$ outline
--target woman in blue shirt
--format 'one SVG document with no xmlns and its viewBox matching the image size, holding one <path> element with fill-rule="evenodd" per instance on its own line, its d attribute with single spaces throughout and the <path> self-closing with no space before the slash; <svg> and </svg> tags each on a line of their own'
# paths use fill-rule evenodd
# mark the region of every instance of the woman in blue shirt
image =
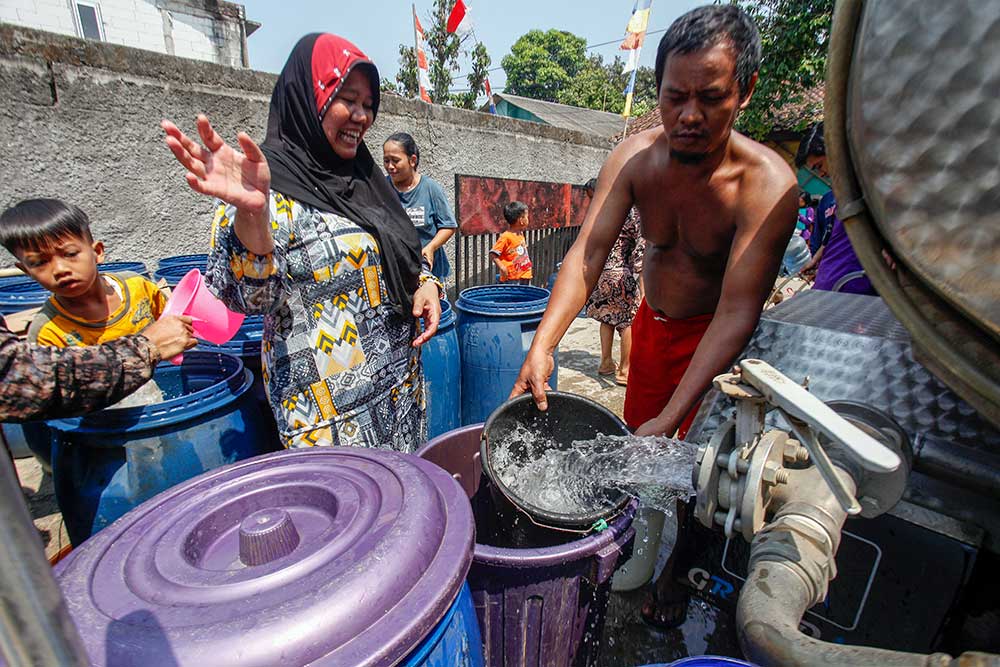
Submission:
<svg viewBox="0 0 1000 667">
<path fill-rule="evenodd" d="M 383 145 L 384 167 L 404 209 L 418 231 L 424 257 L 431 266 L 432 273 L 441 280 L 449 275 L 450 269 L 444 246 L 455 232 L 457 224 L 448 204 L 447 198 L 440 184 L 429 177 L 422 176 L 417 170 L 420 158 L 419 149 L 412 136 L 400 131 L 390 136 Z"/>
</svg>

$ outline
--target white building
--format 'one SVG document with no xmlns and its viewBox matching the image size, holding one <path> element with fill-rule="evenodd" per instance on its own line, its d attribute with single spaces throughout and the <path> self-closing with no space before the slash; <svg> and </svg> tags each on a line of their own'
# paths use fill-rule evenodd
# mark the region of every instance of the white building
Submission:
<svg viewBox="0 0 1000 667">
<path fill-rule="evenodd" d="M 0 22 L 2 22 L 183 57 L 213 62 L 233 67 L 250 67 L 246 38 L 261 25 L 246 19 L 244 5 L 218 0 L 0 0 Z"/>
</svg>

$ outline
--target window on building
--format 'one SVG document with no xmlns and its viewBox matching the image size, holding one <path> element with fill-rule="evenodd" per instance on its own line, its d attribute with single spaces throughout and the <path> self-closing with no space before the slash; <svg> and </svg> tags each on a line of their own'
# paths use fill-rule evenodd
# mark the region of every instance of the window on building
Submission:
<svg viewBox="0 0 1000 667">
<path fill-rule="evenodd" d="M 98 3 L 77 1 L 73 3 L 75 7 L 79 34 L 82 37 L 99 41 L 104 41 L 103 29 L 100 14 L 100 9 Z"/>
</svg>

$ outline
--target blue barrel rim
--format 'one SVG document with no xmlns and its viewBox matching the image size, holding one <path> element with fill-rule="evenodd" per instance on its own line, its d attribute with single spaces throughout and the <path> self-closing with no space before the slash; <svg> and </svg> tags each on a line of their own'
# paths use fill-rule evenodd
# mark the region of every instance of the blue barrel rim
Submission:
<svg viewBox="0 0 1000 667">
<path fill-rule="evenodd" d="M 129 435 L 162 429 L 199 418 L 205 414 L 232 403 L 253 388 L 253 375 L 238 356 L 220 352 L 190 350 L 184 353 L 185 358 L 184 365 L 213 365 L 224 364 L 225 376 L 206 388 L 152 405 L 122 408 L 107 409 L 78 417 L 49 420 L 45 423 L 54 430 L 67 433 L 89 434 L 112 433 Z M 103 445 L 92 444 L 87 446 L 116 448 L 122 445 L 111 442 Z M 172 366 L 169 362 L 161 361 L 157 368 L 184 368 Z"/>
<path fill-rule="evenodd" d="M 22 295 L 33 294 L 43 294 L 47 296 L 52 294 L 40 284 L 30 277 L 18 278 L 12 281 L 0 284 L 0 297 L 8 297 L 16 298 Z"/>
<path fill-rule="evenodd" d="M 51 296 L 51 293 L 30 277 L 26 277 L 6 283 L 0 284 L 0 314 L 14 314 L 29 309 L 43 306 Z"/>
<path fill-rule="evenodd" d="M 441 309 L 441 316 L 438 327 L 438 332 L 455 323 L 457 317 L 454 309 L 447 299 L 440 299 Z"/>
<path fill-rule="evenodd" d="M 199 338 L 196 351 L 222 353 L 240 357 L 260 356 L 263 342 L 263 316 L 259 315 L 246 316 L 243 324 L 232 339 L 226 343 L 216 344 Z"/>
<path fill-rule="evenodd" d="M 196 254 L 178 255 L 165 257 L 158 259 L 156 270 L 158 271 L 163 268 L 174 266 L 188 265 L 188 266 L 201 268 L 207 264 L 208 253 L 194 253 Z"/>
<path fill-rule="evenodd" d="M 98 264 L 98 269 L 100 273 L 114 273 L 126 271 L 130 271 L 142 275 L 149 275 L 149 270 L 144 262 L 134 261 L 115 261 L 113 262 L 102 262 Z"/>
<path fill-rule="evenodd" d="M 185 275 L 195 268 L 204 274 L 205 266 L 177 264 L 175 265 L 158 268 L 152 275 L 154 281 L 165 280 L 170 287 L 175 287 Z"/>
<path fill-rule="evenodd" d="M 171 278 L 175 277 L 179 280 L 181 278 L 193 269 L 199 269 L 200 272 L 204 267 L 192 265 L 179 264 L 163 267 L 159 267 L 154 273 L 154 277 Z"/>
<path fill-rule="evenodd" d="M 485 285 L 468 288 L 461 292 L 454 308 L 460 312 L 483 316 L 500 317 L 534 315 L 543 313 L 548 303 L 550 293 L 548 289 L 530 285 Z M 494 300 L 498 294 L 521 299 L 515 302 Z"/>
</svg>

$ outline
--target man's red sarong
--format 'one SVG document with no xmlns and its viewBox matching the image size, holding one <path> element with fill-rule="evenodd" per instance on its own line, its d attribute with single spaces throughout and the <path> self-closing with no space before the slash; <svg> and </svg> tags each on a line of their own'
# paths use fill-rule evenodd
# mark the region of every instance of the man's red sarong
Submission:
<svg viewBox="0 0 1000 667">
<path fill-rule="evenodd" d="M 627 424 L 633 430 L 659 415 L 677 388 L 714 314 L 706 314 L 684 319 L 669 318 L 651 309 L 643 298 L 632 324 L 632 345 L 624 408 L 624 417 Z M 685 418 L 678 430 L 678 437 L 684 438 L 698 409 L 697 403 Z"/>
</svg>

